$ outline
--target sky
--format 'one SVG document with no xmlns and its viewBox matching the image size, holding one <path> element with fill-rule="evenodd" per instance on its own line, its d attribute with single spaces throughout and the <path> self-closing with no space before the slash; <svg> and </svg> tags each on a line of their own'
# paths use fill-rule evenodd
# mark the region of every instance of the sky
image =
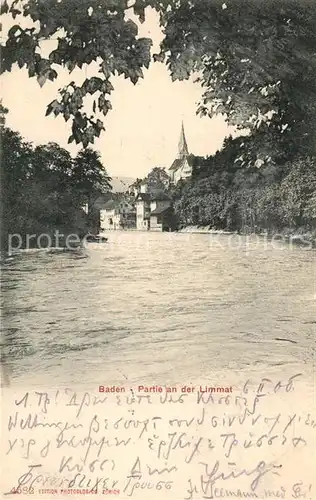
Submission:
<svg viewBox="0 0 316 500">
<path fill-rule="evenodd" d="M 93 147 L 100 151 L 104 165 L 111 176 L 143 177 L 155 166 L 169 168 L 176 157 L 182 119 L 190 153 L 202 156 L 214 153 L 221 148 L 225 136 L 233 133 L 233 129 L 229 128 L 222 117 L 209 118 L 196 116 L 197 103 L 202 93 L 201 87 L 192 81 L 172 82 L 165 65 L 157 62 L 152 64 L 148 70 L 144 70 L 144 78 L 134 85 L 123 77 L 113 77 L 111 81 L 115 89 L 112 93 L 110 99 L 113 108 L 103 120 L 106 129 L 96 141 Z M 24 138 L 36 144 L 55 142 L 75 155 L 79 147 L 67 144 L 71 125 L 70 120 L 67 124 L 62 117 L 45 116 L 47 104 L 58 97 L 58 89 L 72 80 L 79 84 L 87 77 L 95 75 L 96 64 L 82 69 L 76 69 L 70 74 L 65 70 L 60 71 L 59 76 L 55 82 L 48 81 L 41 89 L 35 78 L 28 78 L 27 71 L 16 67 L 10 72 L 1 76 L 1 86 L 3 103 L 9 110 L 6 120 L 7 126 L 19 131 Z M 139 37 L 149 36 L 154 40 L 153 52 L 159 52 L 159 44 L 163 36 L 160 30 L 157 13 L 153 10 L 147 9 L 146 23 L 139 25 Z M 53 48 L 54 42 L 44 42 L 43 51 L 49 53 Z M 4 32 L 12 23 L 11 17 L 3 16 L 4 20 L 3 24 Z"/>
</svg>

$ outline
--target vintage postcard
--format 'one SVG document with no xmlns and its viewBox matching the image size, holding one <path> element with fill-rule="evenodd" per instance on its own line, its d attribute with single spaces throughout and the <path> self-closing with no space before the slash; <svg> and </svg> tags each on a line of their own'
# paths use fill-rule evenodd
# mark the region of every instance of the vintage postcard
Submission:
<svg viewBox="0 0 316 500">
<path fill-rule="evenodd" d="M 1 498 L 42 499 L 116 498 L 122 500 L 282 499 L 316 500 L 316 388 L 315 384 L 316 280 L 316 0 L 2 0 L 1 5 L 1 424 Z"/>
</svg>

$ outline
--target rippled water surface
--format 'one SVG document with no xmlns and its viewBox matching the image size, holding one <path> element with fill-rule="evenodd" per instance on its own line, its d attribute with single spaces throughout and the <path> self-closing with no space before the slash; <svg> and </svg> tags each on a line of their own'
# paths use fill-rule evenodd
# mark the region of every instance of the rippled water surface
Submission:
<svg viewBox="0 0 316 500">
<path fill-rule="evenodd" d="M 25 251 L 6 260 L 2 267 L 2 297 L 4 308 L 2 321 L 5 374 L 12 384 L 47 383 L 109 383 L 120 380 L 173 383 L 201 379 L 209 379 L 223 372 L 242 374 L 251 370 L 264 371 L 269 367 L 278 372 L 310 369 L 313 362 L 316 320 L 315 307 L 315 251 L 280 244 L 276 246 L 259 239 L 225 235 L 119 232 L 110 234 L 108 244 L 89 244 L 85 250 L 74 252 Z"/>
</svg>

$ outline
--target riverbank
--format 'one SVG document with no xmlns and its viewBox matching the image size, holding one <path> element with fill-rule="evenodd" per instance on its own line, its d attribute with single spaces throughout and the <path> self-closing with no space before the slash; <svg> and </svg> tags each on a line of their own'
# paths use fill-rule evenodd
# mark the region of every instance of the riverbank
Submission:
<svg viewBox="0 0 316 500">
<path fill-rule="evenodd" d="M 179 233 L 200 234 L 209 234 L 238 235 L 254 235 L 265 238 L 272 241 L 282 240 L 287 243 L 292 243 L 301 246 L 313 248 L 316 248 L 316 231 L 308 231 L 301 229 L 294 231 L 286 229 L 279 231 L 251 232 L 247 230 L 233 231 L 217 230 L 212 228 L 208 226 L 188 226 L 178 230 Z"/>
<path fill-rule="evenodd" d="M 176 232 L 185 233 L 198 233 L 217 234 L 239 234 L 235 231 L 236 232 L 220 230 L 213 229 L 208 226 L 189 226 L 180 229 Z"/>
</svg>

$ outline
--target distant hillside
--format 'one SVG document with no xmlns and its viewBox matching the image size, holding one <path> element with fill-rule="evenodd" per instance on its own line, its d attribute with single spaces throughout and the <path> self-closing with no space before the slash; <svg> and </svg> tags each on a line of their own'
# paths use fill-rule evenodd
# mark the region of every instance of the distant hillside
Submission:
<svg viewBox="0 0 316 500">
<path fill-rule="evenodd" d="M 112 182 L 111 180 L 112 188 L 112 192 L 115 193 L 120 193 L 125 192 L 127 191 L 129 186 L 134 183 L 136 179 L 135 178 L 127 177 L 112 177 Z"/>
</svg>

